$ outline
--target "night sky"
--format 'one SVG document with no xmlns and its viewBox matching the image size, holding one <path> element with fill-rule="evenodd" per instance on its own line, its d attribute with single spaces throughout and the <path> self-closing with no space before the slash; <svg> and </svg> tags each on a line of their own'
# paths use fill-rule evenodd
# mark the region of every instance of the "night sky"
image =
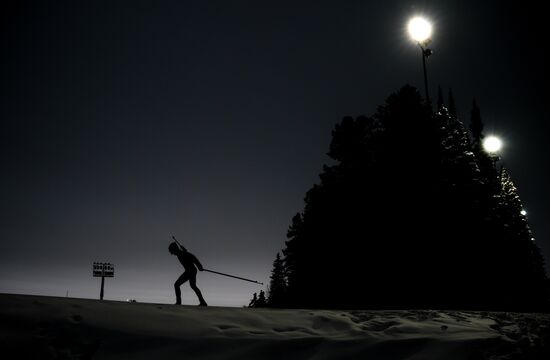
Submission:
<svg viewBox="0 0 550 360">
<path fill-rule="evenodd" d="M 98 298 L 100 279 L 91 277 L 93 261 L 109 261 L 115 264 L 115 278 L 106 280 L 105 299 L 174 303 L 173 283 L 184 269 L 167 250 L 172 233 L 210 269 L 268 282 L 273 258 L 283 246 L 292 216 L 303 209 L 304 193 L 316 182 L 324 164 L 332 163 L 327 156 L 332 127 L 344 116 L 371 115 L 387 96 L 409 82 L 424 92 L 420 51 L 406 33 L 406 21 L 413 15 L 422 14 L 434 21 L 433 54 L 428 61 L 430 92 L 434 98 L 439 84 L 446 92 L 452 87 L 461 119 L 468 125 L 472 99 L 478 99 L 487 133 L 499 134 L 505 142 L 502 162 L 509 170 L 523 199 L 534 235 L 545 256 L 550 261 L 549 143 L 550 121 L 546 87 L 548 40 L 544 30 L 543 9 L 500 1 L 171 1 L 13 1 L 1 11 L 0 178 L 0 292 Z M 242 306 L 263 287 L 202 272 L 197 282 L 210 305 Z M 199 303 L 188 285 L 182 287 L 184 304 Z"/>
</svg>

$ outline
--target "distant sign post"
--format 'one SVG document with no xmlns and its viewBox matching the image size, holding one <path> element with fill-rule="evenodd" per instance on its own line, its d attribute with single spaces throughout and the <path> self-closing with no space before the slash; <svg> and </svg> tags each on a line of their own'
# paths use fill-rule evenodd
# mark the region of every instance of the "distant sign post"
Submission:
<svg viewBox="0 0 550 360">
<path fill-rule="evenodd" d="M 113 264 L 109 263 L 94 262 L 93 265 L 93 276 L 96 277 L 101 277 L 101 281 L 100 300 L 103 300 L 104 294 L 104 281 L 105 277 L 114 277 L 114 268 Z"/>
</svg>

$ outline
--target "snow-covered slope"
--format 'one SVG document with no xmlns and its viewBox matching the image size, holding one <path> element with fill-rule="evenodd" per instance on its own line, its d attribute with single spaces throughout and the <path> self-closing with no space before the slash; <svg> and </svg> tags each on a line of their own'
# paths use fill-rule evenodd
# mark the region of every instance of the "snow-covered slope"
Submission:
<svg viewBox="0 0 550 360">
<path fill-rule="evenodd" d="M 445 311 L 368 311 L 284 310 L 180 306 L 161 304 L 148 304 L 3 294 L 0 298 L 0 345 L 4 354 L 12 354 L 8 358 L 51 359 L 322 359 L 506 359 L 516 358 L 550 359 L 550 314 L 527 314 Z"/>
</svg>

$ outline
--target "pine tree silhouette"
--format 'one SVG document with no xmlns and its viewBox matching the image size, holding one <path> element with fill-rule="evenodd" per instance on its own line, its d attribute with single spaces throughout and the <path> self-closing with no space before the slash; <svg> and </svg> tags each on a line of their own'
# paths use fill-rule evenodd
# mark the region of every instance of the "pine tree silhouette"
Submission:
<svg viewBox="0 0 550 360">
<path fill-rule="evenodd" d="M 470 121 L 470 130 L 472 135 L 473 143 L 474 147 L 481 147 L 483 136 L 484 138 L 483 129 L 484 127 L 481 118 L 480 110 L 475 98 L 472 103 L 472 107 Z"/>
<path fill-rule="evenodd" d="M 257 294 L 258 293 L 253 293 L 253 296 L 249 303 L 248 307 L 252 307 L 250 308 L 256 307 L 257 299 L 258 301 Z"/>
<path fill-rule="evenodd" d="M 483 148 L 483 141 L 485 136 L 483 132 L 484 126 L 481 116 L 481 112 L 475 98 L 472 103 L 472 106 L 470 118 L 470 131 L 472 138 L 472 150 L 477 159 L 477 162 L 483 179 L 491 189 L 487 189 L 488 193 L 494 193 L 498 192 L 498 174 L 495 165 L 499 155 L 487 153 Z"/>
<path fill-rule="evenodd" d="M 266 296 L 265 298 L 265 293 L 262 289 L 260 292 L 257 300 L 254 307 L 259 308 L 266 307 L 267 303 Z"/>
<path fill-rule="evenodd" d="M 438 95 L 437 106 L 437 110 L 438 112 L 442 110 L 444 107 L 444 99 L 442 90 L 440 86 L 438 86 Z"/>
<path fill-rule="evenodd" d="M 285 276 L 287 280 L 287 299 L 292 299 L 292 303 L 294 306 L 298 306 L 302 298 L 301 290 L 306 288 L 306 279 L 301 275 L 305 272 L 299 269 L 306 264 L 300 259 L 304 259 L 306 255 L 305 244 L 305 231 L 301 213 L 297 213 L 292 219 L 292 223 L 289 227 L 287 234 L 288 239 L 285 244 L 287 246 L 283 249 L 284 261 L 284 266 Z"/>
<path fill-rule="evenodd" d="M 449 91 L 448 99 L 449 107 L 448 105 L 449 114 L 452 119 L 457 119 L 458 117 L 453 93 L 451 88 Z"/>
<path fill-rule="evenodd" d="M 501 237 L 500 250 L 503 261 L 503 265 L 508 277 L 506 284 L 508 287 L 511 283 L 520 290 L 510 295 L 510 303 L 518 302 L 525 297 L 536 299 L 547 298 L 549 294 L 546 275 L 544 269 L 544 260 L 532 234 L 524 208 L 516 187 L 508 171 L 504 167 L 500 172 L 500 192 L 498 198 L 496 215 L 497 223 L 500 227 Z"/>
<path fill-rule="evenodd" d="M 267 305 L 270 307 L 283 307 L 285 304 L 285 300 L 287 288 L 284 265 L 283 260 L 278 252 L 275 260 L 274 260 L 271 274 L 270 278 L 269 293 L 267 300 Z"/>
</svg>

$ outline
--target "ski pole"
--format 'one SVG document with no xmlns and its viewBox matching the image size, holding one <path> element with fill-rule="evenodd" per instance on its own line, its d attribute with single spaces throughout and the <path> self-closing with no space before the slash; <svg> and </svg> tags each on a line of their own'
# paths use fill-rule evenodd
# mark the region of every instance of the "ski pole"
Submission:
<svg viewBox="0 0 550 360">
<path fill-rule="evenodd" d="M 253 280 L 248 279 L 241 277 L 236 276 L 228 274 L 215 271 L 206 269 L 203 269 L 204 271 L 220 275 L 238 279 L 241 280 L 259 284 L 261 285 L 265 285 L 263 283 Z"/>
</svg>

